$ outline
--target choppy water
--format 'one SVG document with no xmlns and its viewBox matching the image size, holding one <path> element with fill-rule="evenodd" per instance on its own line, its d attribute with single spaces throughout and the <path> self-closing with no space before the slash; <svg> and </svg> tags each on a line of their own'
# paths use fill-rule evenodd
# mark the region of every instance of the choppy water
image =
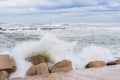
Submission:
<svg viewBox="0 0 120 80">
<path fill-rule="evenodd" d="M 83 68 L 84 65 L 86 65 L 86 63 L 92 60 L 101 60 L 108 61 L 112 60 L 116 57 L 120 57 L 120 24 L 93 24 L 77 23 L 65 24 L 67 23 L 53 24 L 30 24 L 18 23 L 20 24 L 15 23 L 7 24 L 1 23 L 0 26 L 2 28 L 0 31 L 0 52 L 3 53 L 5 52 L 12 53 L 12 55 L 24 54 L 28 54 L 28 55 L 35 50 L 41 51 L 39 50 L 48 50 L 52 55 L 52 52 L 55 56 L 54 57 L 58 58 L 58 59 L 65 56 L 64 54 L 69 53 L 71 53 L 69 55 L 74 64 L 75 68 Z M 18 77 L 19 76 L 23 76 L 22 75 L 17 72 Z M 17 60 L 18 66 L 20 61 L 21 60 Z M 79 63 L 81 63 L 81 65 L 76 65 Z M 26 70 L 19 72 L 21 73 L 25 71 Z M 22 57 L 24 56 L 22 55 L 18 55 Z M 56 55 L 60 54 L 59 56 Z M 22 59 L 24 58 L 19 58 Z"/>
<path fill-rule="evenodd" d="M 9 49 L 9 50 L 14 47 L 17 43 L 25 41 L 33 40 L 37 40 L 41 39 L 42 36 L 47 32 L 51 32 L 55 35 L 60 39 L 64 40 L 65 41 L 73 42 L 73 41 L 77 42 L 77 48 L 76 46 L 77 51 L 81 50 L 83 48 L 92 44 L 93 44 L 104 47 L 109 48 L 113 50 L 116 50 L 120 48 L 120 24 L 61 24 L 63 23 L 59 24 L 22 24 L 24 23 L 16 24 L 18 23 L 10 24 L 2 24 L 1 22 L 0 27 L 1 27 L 4 29 L 0 31 L 0 51 L 5 51 L 3 50 Z"/>
</svg>

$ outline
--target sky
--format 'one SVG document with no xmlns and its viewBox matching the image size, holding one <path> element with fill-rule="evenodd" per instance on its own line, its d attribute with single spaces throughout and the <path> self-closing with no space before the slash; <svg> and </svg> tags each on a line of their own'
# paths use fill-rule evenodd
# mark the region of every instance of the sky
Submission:
<svg viewBox="0 0 120 80">
<path fill-rule="evenodd" d="M 119 23 L 120 21 L 120 0 L 0 0 L 0 22 L 33 22 L 48 23 L 52 22 L 65 23 Z"/>
</svg>

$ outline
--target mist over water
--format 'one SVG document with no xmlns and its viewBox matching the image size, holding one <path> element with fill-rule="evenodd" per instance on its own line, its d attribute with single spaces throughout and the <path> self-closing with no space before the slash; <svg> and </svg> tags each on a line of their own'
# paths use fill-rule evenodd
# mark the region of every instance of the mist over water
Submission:
<svg viewBox="0 0 120 80">
<path fill-rule="evenodd" d="M 73 64 L 74 70 L 79 69 L 84 69 L 85 65 L 90 61 L 97 60 L 101 60 L 107 62 L 111 61 L 116 59 L 116 57 L 120 57 L 120 32 L 120 24 L 62 24 L 64 23 L 58 24 L 22 24 L 24 23 L 19 24 L 15 23 L 16 24 L 0 24 L 0 27 L 2 27 L 2 30 L 0 30 L 0 53 L 3 54 L 9 54 L 13 57 L 14 57 L 17 64 L 17 69 L 15 73 L 10 76 L 13 77 L 24 77 L 28 68 L 31 66 L 31 63 L 25 61 L 25 58 L 29 56 L 35 55 L 37 54 L 34 53 L 47 51 L 52 57 L 56 62 L 65 59 L 69 59 L 71 60 Z"/>
</svg>

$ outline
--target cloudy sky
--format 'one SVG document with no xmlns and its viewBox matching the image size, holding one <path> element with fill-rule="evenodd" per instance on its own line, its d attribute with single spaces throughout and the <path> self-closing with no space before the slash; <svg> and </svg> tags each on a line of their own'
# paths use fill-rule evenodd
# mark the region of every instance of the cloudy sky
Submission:
<svg viewBox="0 0 120 80">
<path fill-rule="evenodd" d="M 113 23 L 117 22 L 116 23 L 120 22 L 120 0 L 0 0 L 0 22 L 39 22 L 43 23 L 48 22 L 81 22 L 88 23 L 86 22 L 95 23 Z"/>
</svg>

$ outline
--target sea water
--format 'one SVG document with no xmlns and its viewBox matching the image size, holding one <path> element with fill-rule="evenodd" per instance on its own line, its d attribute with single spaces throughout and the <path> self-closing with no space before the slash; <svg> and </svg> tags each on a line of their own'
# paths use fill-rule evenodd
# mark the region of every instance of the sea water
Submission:
<svg viewBox="0 0 120 80">
<path fill-rule="evenodd" d="M 120 57 L 120 24 L 112 23 L 106 24 L 100 23 L 102 24 L 94 23 L 48 23 L 44 24 L 36 23 L 0 23 L 0 29 L 1 27 L 0 34 L 0 54 L 10 54 L 10 56 L 14 58 L 16 62 L 17 68 L 16 72 L 11 75 L 11 77 L 24 77 L 28 69 L 32 64 L 29 62 L 25 61 L 25 58 L 29 56 L 36 55 L 35 53 L 47 51 L 55 61 L 56 62 L 66 59 L 70 59 L 71 60 L 73 64 L 74 70 L 83 69 L 88 62 L 97 60 L 101 60 L 107 62 L 115 60 L 115 59 Z"/>
</svg>

